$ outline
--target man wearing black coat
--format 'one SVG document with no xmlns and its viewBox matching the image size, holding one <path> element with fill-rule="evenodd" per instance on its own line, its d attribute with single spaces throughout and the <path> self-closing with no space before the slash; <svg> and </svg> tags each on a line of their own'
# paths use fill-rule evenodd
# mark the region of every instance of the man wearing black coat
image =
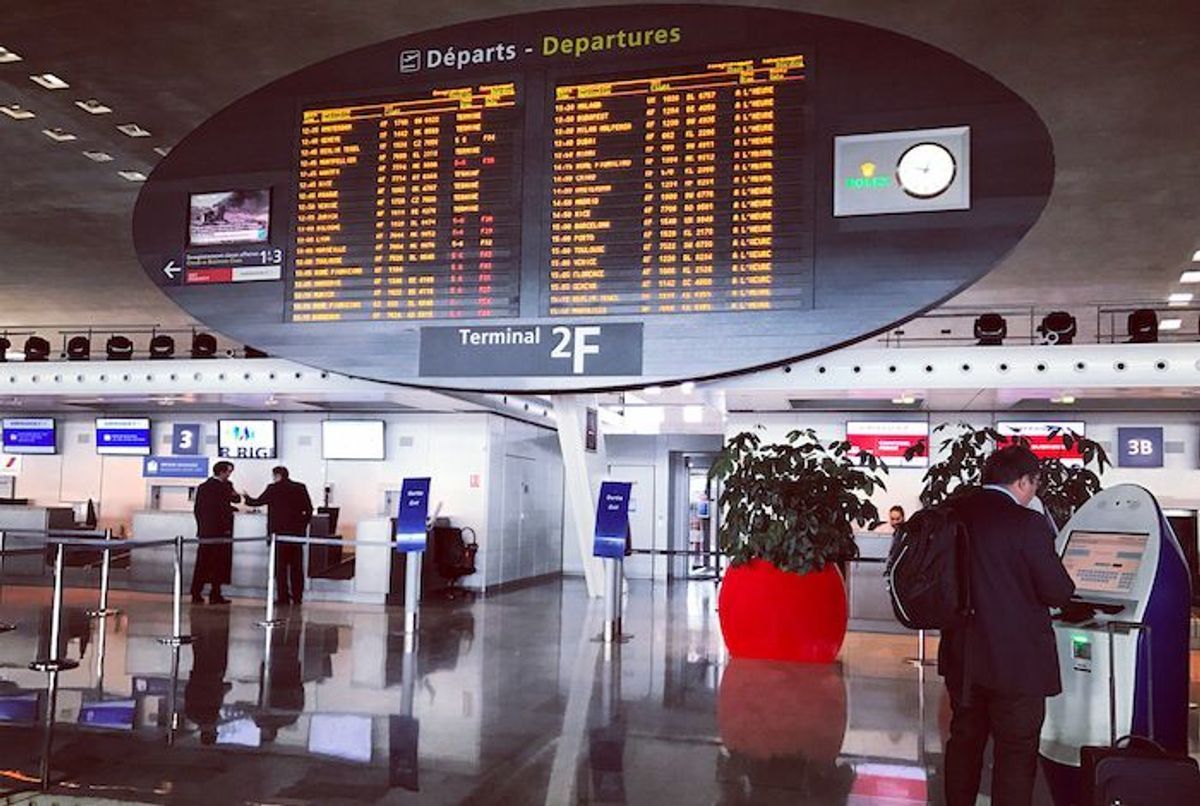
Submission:
<svg viewBox="0 0 1200 806">
<path fill-rule="evenodd" d="M 246 494 L 245 501 L 248 506 L 267 506 L 268 533 L 276 535 L 302 536 L 307 534 L 307 529 L 313 513 L 313 506 L 305 484 L 291 480 L 287 467 L 277 466 L 272 471 L 274 480 L 258 498 Z M 276 564 L 277 604 L 301 603 L 303 594 L 303 546 L 297 543 L 279 542 L 276 547 Z"/>
<path fill-rule="evenodd" d="M 194 505 L 194 513 L 197 525 L 197 536 L 200 541 L 191 586 L 192 603 L 203 604 L 203 588 L 206 583 L 210 585 L 210 604 L 228 604 L 229 600 L 221 596 L 221 585 L 230 583 L 232 563 L 232 544 L 205 542 L 220 538 L 229 538 L 233 536 L 235 504 L 242 501 L 229 479 L 234 469 L 233 463 L 219 460 L 213 467 L 213 476 L 197 487 Z"/>
<path fill-rule="evenodd" d="M 1045 714 L 1045 698 L 1061 693 L 1060 669 L 1049 609 L 1067 605 L 1075 587 L 1054 549 L 1054 533 L 1044 515 L 1026 507 L 1036 494 L 1040 475 L 1039 459 L 1026 447 L 1011 446 L 995 451 L 985 462 L 982 488 L 964 497 L 955 506 L 969 533 L 970 592 L 974 613 L 966 626 L 943 632 L 937 661 L 951 697 L 952 719 L 946 750 L 946 801 L 948 806 L 974 806 L 979 789 L 984 751 L 990 735 L 993 740 L 994 764 L 991 795 L 993 806 L 1027 806 L 1032 802 L 1040 732 Z"/>
</svg>

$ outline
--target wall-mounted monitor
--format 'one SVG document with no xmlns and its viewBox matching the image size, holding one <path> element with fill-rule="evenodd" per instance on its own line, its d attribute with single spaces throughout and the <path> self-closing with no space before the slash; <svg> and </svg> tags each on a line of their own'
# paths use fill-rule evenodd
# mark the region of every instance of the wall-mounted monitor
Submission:
<svg viewBox="0 0 1200 806">
<path fill-rule="evenodd" d="M 851 421 L 846 423 L 846 439 L 853 447 L 852 454 L 862 450 L 870 451 L 886 465 L 896 467 L 926 467 L 928 462 L 929 427 L 927 421 Z M 906 453 L 916 445 L 922 446 L 916 450 L 911 458 L 906 458 Z"/>
<path fill-rule="evenodd" d="M 218 456 L 225 459 L 276 459 L 276 424 L 275 420 L 253 419 L 227 420 L 223 419 L 218 421 Z"/>
<path fill-rule="evenodd" d="M 151 454 L 151 421 L 147 418 L 97 418 L 95 424 L 95 437 L 96 453 L 104 455 L 124 455 L 145 456 Z"/>
<path fill-rule="evenodd" d="M 188 240 L 189 246 L 207 246 L 266 243 L 269 239 L 271 204 L 271 194 L 269 188 L 260 190 L 195 193 L 189 195 L 189 223 Z"/>
<path fill-rule="evenodd" d="M 381 461 L 385 459 L 385 423 L 381 420 L 327 420 L 322 422 L 322 455 L 325 460 L 368 460 Z"/>
<path fill-rule="evenodd" d="M 57 453 L 57 445 L 55 421 L 51 418 L 15 418 L 2 420 L 3 436 L 3 452 L 9 454 L 39 454 L 52 455 Z"/>
<path fill-rule="evenodd" d="M 1062 438 L 1064 433 L 1071 432 L 1081 435 L 1085 435 L 1085 423 L 1081 421 L 998 421 L 995 428 L 1004 436 L 1020 436 L 1028 440 L 1030 448 L 1039 459 L 1054 458 L 1069 464 L 1082 464 L 1082 457 L 1077 446 L 1067 449 Z"/>
</svg>

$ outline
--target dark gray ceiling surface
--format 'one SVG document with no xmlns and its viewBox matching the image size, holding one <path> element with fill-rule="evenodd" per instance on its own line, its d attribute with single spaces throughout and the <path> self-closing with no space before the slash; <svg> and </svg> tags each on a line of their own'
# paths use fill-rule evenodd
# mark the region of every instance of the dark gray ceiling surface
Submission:
<svg viewBox="0 0 1200 806">
<path fill-rule="evenodd" d="M 0 164 L 5 192 L 0 201 L 0 324 L 183 323 L 188 318 L 153 287 L 136 262 L 130 238 L 130 214 L 139 186 L 118 176 L 117 170 L 149 171 L 160 157 L 153 148 L 171 145 L 221 107 L 288 72 L 354 48 L 427 28 L 516 12 L 596 3 L 498 2 L 494 0 L 353 2 L 334 0 L 261 0 L 254 2 L 165 3 L 158 0 L 6 0 L 0 29 L 0 45 L 23 55 L 24 61 L 0 64 L 0 104 L 20 103 L 39 115 L 21 122 L 0 114 Z M 1056 142 L 1056 188 L 1040 223 L 999 267 L 956 301 L 967 304 L 1163 300 L 1200 241 L 1200 160 L 1196 159 L 1200 124 L 1200 4 L 1193 2 L 993 2 L 831 0 L 827 2 L 754 3 L 843 17 L 898 31 L 956 54 L 1011 86 L 1039 111 Z M 71 83 L 69 90 L 45 91 L 27 77 L 50 71 Z M 94 97 L 114 108 L 112 115 L 89 116 L 73 102 Z M 114 127 L 133 120 L 153 133 L 149 138 L 129 139 Z M 75 141 L 57 144 L 40 131 L 57 126 L 79 136 Z M 85 149 L 110 152 L 113 162 L 94 163 L 80 153 Z"/>
</svg>

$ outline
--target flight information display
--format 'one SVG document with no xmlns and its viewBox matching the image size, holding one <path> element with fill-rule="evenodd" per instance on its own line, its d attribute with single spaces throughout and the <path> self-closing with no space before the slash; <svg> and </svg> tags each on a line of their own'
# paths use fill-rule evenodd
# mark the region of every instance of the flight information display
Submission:
<svg viewBox="0 0 1200 806">
<path fill-rule="evenodd" d="M 696 69 L 555 86 L 549 282 L 543 284 L 543 315 L 661 314 L 810 308 L 812 304 L 812 203 L 804 54 L 715 62 Z"/>
<path fill-rule="evenodd" d="M 302 112 L 295 234 L 295 267 L 288 293 L 288 316 L 295 322 L 515 317 L 518 313 L 520 209 L 518 156 L 521 136 L 521 114 L 515 82 L 436 89 L 416 97 L 307 109 Z"/>
</svg>

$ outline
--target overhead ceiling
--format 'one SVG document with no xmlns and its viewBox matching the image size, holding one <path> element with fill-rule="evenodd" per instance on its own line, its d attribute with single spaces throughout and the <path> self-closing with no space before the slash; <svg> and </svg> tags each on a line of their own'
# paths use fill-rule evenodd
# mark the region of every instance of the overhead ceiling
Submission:
<svg viewBox="0 0 1200 806">
<path fill-rule="evenodd" d="M 151 172 L 161 149 L 171 146 L 223 105 L 282 75 L 338 53 L 410 32 L 489 16 L 586 3 L 397 0 L 352 4 L 339 0 L 260 0 L 250 3 L 166 3 L 153 0 L 9 0 L 4 6 L 0 44 L 24 58 L 0 65 L 0 105 L 19 104 L 37 115 L 24 121 L 0 114 L 0 166 L 7 191 L 0 200 L 0 324 L 185 323 L 188 319 L 145 279 L 130 244 L 130 213 L 140 184 L 123 179 L 118 170 Z M 1200 106 L 1190 99 L 1200 82 L 1200 5 L 1186 1 L 1057 3 L 1028 0 L 964 3 L 951 0 L 900 3 L 871 0 L 756 3 L 839 16 L 894 30 L 943 48 L 982 68 L 1023 95 L 1043 116 L 1055 141 L 1057 169 L 1055 192 L 1040 223 L 994 272 L 955 301 L 961 305 L 1163 301 L 1200 242 L 1200 161 L 1195 158 Z M 68 89 L 44 90 L 28 76 L 51 71 L 71 85 Z M 92 116 L 74 104 L 95 97 L 114 111 Z M 115 127 L 134 121 L 151 135 L 129 138 Z M 73 133 L 78 139 L 59 143 L 41 132 L 48 128 Z M 114 157 L 111 162 L 93 162 L 82 151 L 101 151 Z"/>
</svg>

